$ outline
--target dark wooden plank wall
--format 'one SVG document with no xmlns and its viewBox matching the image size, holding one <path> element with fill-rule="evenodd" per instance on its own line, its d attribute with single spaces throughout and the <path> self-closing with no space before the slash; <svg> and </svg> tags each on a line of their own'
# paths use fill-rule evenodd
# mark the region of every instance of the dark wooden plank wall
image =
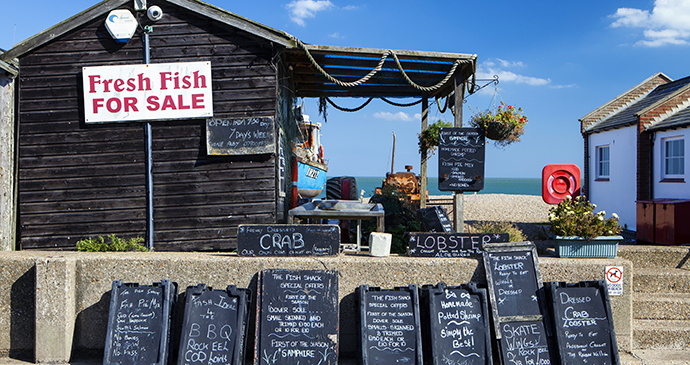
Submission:
<svg viewBox="0 0 690 365">
<path fill-rule="evenodd" d="M 22 57 L 20 85 L 20 242 L 22 248 L 73 248 L 78 239 L 113 233 L 122 237 L 145 236 L 146 210 L 143 124 L 124 124 L 84 125 L 81 86 L 81 67 L 109 64 L 143 64 L 142 38 L 137 35 L 125 45 L 116 45 L 103 26 L 104 16 Z M 230 157 L 207 156 L 205 149 L 205 120 L 152 122 L 154 173 L 154 247 L 158 250 L 228 250 L 236 247 L 237 225 L 244 223 L 273 223 L 276 216 L 276 159 L 274 155 Z M 152 63 L 212 61 L 215 117 L 274 116 L 276 105 L 276 71 L 270 64 L 274 51 L 266 42 L 169 4 L 158 4 L 166 14 L 150 34 Z"/>
</svg>

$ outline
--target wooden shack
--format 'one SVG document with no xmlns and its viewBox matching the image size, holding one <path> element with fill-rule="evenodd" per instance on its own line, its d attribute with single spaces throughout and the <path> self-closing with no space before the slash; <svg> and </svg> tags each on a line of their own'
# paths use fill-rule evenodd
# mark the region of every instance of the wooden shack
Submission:
<svg viewBox="0 0 690 365">
<path fill-rule="evenodd" d="M 463 94 L 465 82 L 474 75 L 476 55 L 376 50 L 305 45 L 290 35 L 197 0 L 148 0 L 148 6 L 159 6 L 163 16 L 157 21 L 150 20 L 144 11 L 138 11 L 134 0 L 106 0 L 19 44 L 0 56 L 0 61 L 17 60 L 19 65 L 16 122 L 18 129 L 18 246 L 22 249 L 73 249 L 79 239 L 114 234 L 120 237 L 148 236 L 156 250 L 199 251 L 235 249 L 238 224 L 284 223 L 289 201 L 289 162 L 292 141 L 297 133 L 293 109 L 295 97 L 359 96 L 376 97 L 397 96 L 431 97 Z M 91 123 L 84 114 L 93 106 L 85 101 L 85 70 L 92 67 L 190 63 L 210 62 L 212 91 L 212 117 L 185 118 L 174 115 L 145 121 L 125 119 L 104 123 Z M 244 149 L 235 153 L 209 153 L 209 120 L 232 121 L 245 118 L 260 118 L 270 121 L 274 144 L 267 150 Z M 135 33 L 127 42 L 117 42 L 105 27 L 109 14 L 115 9 L 128 9 L 139 23 Z M 380 62 L 383 67 L 364 82 L 355 85 L 335 83 L 325 76 L 325 70 L 348 82 L 365 76 L 364 66 L 374 69 Z M 434 90 L 421 90 L 413 84 L 438 85 Z M 412 84 L 404 80 L 400 69 L 405 69 Z"/>
</svg>

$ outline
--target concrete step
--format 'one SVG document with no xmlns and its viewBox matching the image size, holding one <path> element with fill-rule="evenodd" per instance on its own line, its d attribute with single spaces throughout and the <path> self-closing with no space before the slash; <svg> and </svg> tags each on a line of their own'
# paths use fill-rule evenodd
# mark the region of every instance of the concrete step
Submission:
<svg viewBox="0 0 690 365">
<path fill-rule="evenodd" d="M 640 268 L 634 267 L 633 282 L 633 290 L 637 293 L 690 293 L 690 270 L 682 269 L 656 268 Z"/>
<path fill-rule="evenodd" d="M 632 261 L 635 268 L 650 268 L 654 267 L 671 268 L 685 268 L 690 269 L 690 248 L 686 246 L 669 246 L 635 245 L 625 245 L 621 244 L 618 249 L 618 256 Z"/>
<path fill-rule="evenodd" d="M 656 294 L 648 293 L 636 293 L 633 297 L 633 319 L 666 320 L 690 320 L 690 293 L 660 293 Z"/>
<path fill-rule="evenodd" d="M 690 349 L 690 321 L 668 320 L 639 320 L 633 320 L 633 348 L 639 350 L 685 350 Z"/>
<path fill-rule="evenodd" d="M 636 350 L 631 353 L 619 352 L 619 356 L 621 361 L 621 365 L 686 365 L 690 364 L 690 350 Z"/>
</svg>

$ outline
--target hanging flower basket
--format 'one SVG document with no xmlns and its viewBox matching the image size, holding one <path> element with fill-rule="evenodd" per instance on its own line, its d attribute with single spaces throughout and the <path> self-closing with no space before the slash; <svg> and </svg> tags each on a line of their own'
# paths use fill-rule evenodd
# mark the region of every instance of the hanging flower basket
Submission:
<svg viewBox="0 0 690 365">
<path fill-rule="evenodd" d="M 486 138 L 496 141 L 496 145 L 505 146 L 515 142 L 520 141 L 520 137 L 524 132 L 524 127 L 528 120 L 522 113 L 522 109 L 511 106 L 502 102 L 495 111 L 488 110 L 483 112 L 479 112 L 472 116 L 470 120 L 471 125 L 476 128 L 484 129 Z"/>
<path fill-rule="evenodd" d="M 495 121 L 487 121 L 484 126 L 485 134 L 486 138 L 497 141 L 507 140 L 513 132 L 515 126 L 513 125 Z"/>
</svg>

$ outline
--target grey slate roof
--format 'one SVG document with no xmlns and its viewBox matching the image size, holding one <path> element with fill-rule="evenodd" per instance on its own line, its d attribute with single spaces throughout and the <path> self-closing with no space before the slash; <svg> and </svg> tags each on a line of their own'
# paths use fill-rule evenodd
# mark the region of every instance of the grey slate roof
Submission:
<svg viewBox="0 0 690 365">
<path fill-rule="evenodd" d="M 638 120 L 637 115 L 642 111 L 650 107 L 663 102 L 668 98 L 685 89 L 690 88 L 690 76 L 682 79 L 671 82 L 661 85 L 656 88 L 646 96 L 629 106 L 601 121 L 589 127 L 585 132 L 589 133 L 597 132 L 605 130 L 620 128 L 635 125 Z M 658 127 L 655 124 L 654 128 Z"/>
</svg>

